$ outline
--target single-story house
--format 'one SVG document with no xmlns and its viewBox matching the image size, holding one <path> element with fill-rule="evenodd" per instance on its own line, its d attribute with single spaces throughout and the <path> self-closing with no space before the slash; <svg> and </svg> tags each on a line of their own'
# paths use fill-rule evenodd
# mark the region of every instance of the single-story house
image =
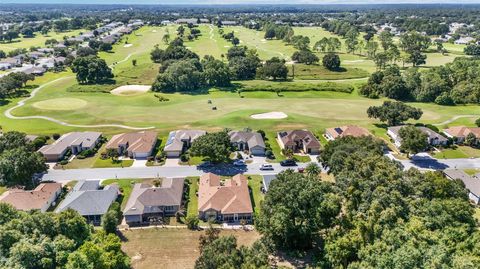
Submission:
<svg viewBox="0 0 480 269">
<path fill-rule="evenodd" d="M 480 173 L 477 174 L 473 176 L 468 175 L 464 171 L 456 169 L 448 169 L 443 171 L 444 175 L 448 178 L 452 180 L 456 180 L 457 179 L 462 181 L 467 189 L 469 190 L 469 199 L 477 205 L 480 203 Z"/>
<path fill-rule="evenodd" d="M 201 175 L 200 180 L 198 194 L 198 209 L 199 217 L 204 220 L 208 220 L 211 219 L 226 222 L 236 222 L 243 220 L 250 222 L 252 221 L 253 212 L 248 185 L 247 176 L 239 174 L 228 180 L 225 180 L 222 185 L 221 177 L 211 173 Z"/>
<path fill-rule="evenodd" d="M 459 38 L 460 39 L 454 41 L 455 44 L 459 44 L 464 45 L 471 43 L 475 41 L 475 38 L 471 37 L 463 37 Z"/>
<path fill-rule="evenodd" d="M 178 24 L 192 24 L 196 25 L 198 21 L 197 18 L 182 18 L 175 20 L 175 23 Z"/>
<path fill-rule="evenodd" d="M 19 67 L 21 66 L 23 62 L 23 58 L 11 57 L 9 58 L 7 58 L 0 60 L 0 63 L 6 64 L 10 64 L 12 68 L 13 67 Z"/>
<path fill-rule="evenodd" d="M 477 139 L 480 139 L 480 127 L 472 127 L 458 126 L 454 126 L 456 127 L 451 127 L 443 131 L 446 136 L 450 138 L 453 138 L 456 142 L 461 143 L 463 143 L 468 135 L 471 133 L 473 133 Z"/>
<path fill-rule="evenodd" d="M 178 157 L 191 147 L 191 145 L 197 138 L 206 134 L 206 132 L 202 130 L 178 130 L 174 131 L 170 131 L 166 144 L 164 148 L 164 153 L 165 151 L 167 157 L 174 158 Z"/>
<path fill-rule="evenodd" d="M 32 59 L 38 59 L 45 56 L 45 53 L 37 51 L 35 51 L 27 53 L 28 57 Z"/>
<path fill-rule="evenodd" d="M 81 215 L 85 217 L 88 222 L 94 225 L 100 225 L 102 216 L 107 212 L 111 205 L 117 198 L 119 193 L 119 189 L 117 185 L 109 185 L 101 189 L 99 180 L 91 180 L 87 181 L 83 180 L 78 182 L 73 188 L 73 190 L 66 195 L 64 200 L 59 205 L 55 211 L 58 213 L 70 209 L 76 210 Z"/>
<path fill-rule="evenodd" d="M 10 63 L 8 63 L 0 62 L 0 70 L 4 71 L 5 70 L 10 69 L 12 68 L 12 64 Z"/>
<path fill-rule="evenodd" d="M 68 150 L 71 150 L 72 154 L 77 154 L 85 150 L 93 149 L 99 141 L 103 133 L 97 132 L 71 132 L 63 135 L 53 143 L 49 145 L 46 145 L 39 149 L 39 152 L 43 154 L 47 161 L 57 161 L 63 158 L 63 157 Z"/>
<path fill-rule="evenodd" d="M 42 212 L 46 212 L 54 203 L 62 191 L 62 185 L 59 183 L 42 183 L 33 190 L 25 191 L 27 190 L 15 189 L 9 190 L 4 193 L 0 196 L 0 203 L 6 203 L 11 205 L 15 208 L 19 210 L 29 211 L 30 210 L 39 210 Z"/>
<path fill-rule="evenodd" d="M 341 137 L 349 136 L 358 137 L 367 136 L 371 136 L 371 133 L 366 129 L 358 126 L 352 125 L 346 125 L 348 126 L 344 126 L 332 128 L 327 128 L 325 134 L 325 135 L 328 140 L 334 140 Z"/>
<path fill-rule="evenodd" d="M 265 155 L 266 146 L 265 145 L 264 140 L 261 134 L 257 132 L 245 131 L 229 131 L 230 140 L 233 145 L 237 150 L 242 151 L 249 151 L 253 155 L 261 156 Z"/>
<path fill-rule="evenodd" d="M 434 131 L 426 127 L 420 127 L 415 127 L 428 135 L 427 136 L 428 144 L 432 146 L 446 145 L 448 143 L 448 139 Z M 394 143 L 397 147 L 401 147 L 401 139 L 399 134 L 400 130 L 400 129 L 405 126 L 395 126 L 391 127 L 388 127 L 387 132 L 388 135 L 393 139 Z"/>
<path fill-rule="evenodd" d="M 47 70 L 47 69 L 42 66 L 33 66 L 33 67 L 23 70 L 22 72 L 26 74 L 32 74 L 36 76 L 41 76 L 48 71 Z"/>
<path fill-rule="evenodd" d="M 152 155 L 154 149 L 157 142 L 157 132 L 153 131 L 141 131 L 139 132 L 125 133 L 114 135 L 106 145 L 106 149 L 112 148 L 117 149 L 120 155 L 126 155 L 131 158 L 146 158 Z"/>
<path fill-rule="evenodd" d="M 49 54 L 49 53 L 53 53 L 54 51 L 54 49 L 52 48 L 40 48 L 36 50 L 39 52 Z"/>
<path fill-rule="evenodd" d="M 271 182 L 276 179 L 276 175 L 263 175 L 262 184 L 262 192 L 266 193 L 267 191 L 268 193 L 269 187 Z"/>
<path fill-rule="evenodd" d="M 236 21 L 221 21 L 222 25 L 227 26 L 234 26 L 238 24 L 238 22 Z"/>
<path fill-rule="evenodd" d="M 148 184 L 140 183 L 135 184 L 123 212 L 125 217 L 126 224 L 135 224 L 148 223 L 152 220 L 175 215 L 179 211 L 182 204 L 184 185 L 184 178 L 167 178 L 162 180 L 162 183 L 160 187 L 155 187 Z"/>
<path fill-rule="evenodd" d="M 283 131 L 277 133 L 277 139 L 279 144 L 282 149 L 290 149 L 296 152 L 302 152 L 306 154 L 318 154 L 320 151 L 320 143 L 316 137 L 310 131 L 306 130 L 294 130 L 290 131 Z"/>
</svg>

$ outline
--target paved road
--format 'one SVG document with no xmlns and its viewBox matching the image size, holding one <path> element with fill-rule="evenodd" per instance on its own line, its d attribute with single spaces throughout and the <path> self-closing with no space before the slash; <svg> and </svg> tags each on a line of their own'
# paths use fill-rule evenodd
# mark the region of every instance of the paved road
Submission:
<svg viewBox="0 0 480 269">
<path fill-rule="evenodd" d="M 199 168 L 195 166 L 167 167 L 163 166 L 151 167 L 137 167 L 115 168 L 94 168 L 76 169 L 54 170 L 50 170 L 45 174 L 43 175 L 42 180 L 51 180 L 59 182 L 67 182 L 73 180 L 84 180 L 124 178 L 145 178 L 168 177 L 176 177 L 199 176 L 205 173 L 210 172 L 222 175 L 232 175 L 240 173 L 251 174 L 259 174 L 263 175 L 268 174 L 276 174 L 289 168 L 290 167 L 283 167 L 276 163 L 272 165 L 275 170 L 267 171 L 263 171 L 259 169 L 260 165 L 258 162 L 244 167 L 236 167 L 232 165 L 225 165 L 206 168 Z M 300 167 L 304 168 L 307 164 L 303 163 L 291 168 L 296 169 Z"/>
<path fill-rule="evenodd" d="M 398 161 L 403 165 L 406 170 L 412 168 L 416 168 L 422 170 L 426 169 L 437 170 L 443 170 L 448 168 L 469 169 L 480 169 L 480 158 L 468 159 L 436 159 L 425 153 L 420 153 L 413 157 L 409 160 L 400 160 L 396 159 Z M 386 156 L 392 159 L 395 159 L 391 154 L 387 154 Z"/>
</svg>

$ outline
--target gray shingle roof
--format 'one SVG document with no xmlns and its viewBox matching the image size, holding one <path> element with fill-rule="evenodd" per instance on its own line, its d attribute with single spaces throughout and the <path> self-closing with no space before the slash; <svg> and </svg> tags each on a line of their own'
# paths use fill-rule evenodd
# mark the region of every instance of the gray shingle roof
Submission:
<svg viewBox="0 0 480 269">
<path fill-rule="evenodd" d="M 480 174 L 475 175 L 471 176 L 465 173 L 464 171 L 456 169 L 449 169 L 443 171 L 446 176 L 451 179 L 458 179 L 462 181 L 465 185 L 468 190 L 473 194 L 478 197 L 480 197 Z"/>
<path fill-rule="evenodd" d="M 117 185 L 109 185 L 102 189 L 98 189 L 99 185 L 99 181 L 80 181 L 75 186 L 71 192 L 67 194 L 65 198 L 55 211 L 56 213 L 61 212 L 69 208 L 73 209 L 80 213 L 83 216 L 98 215 L 102 215 L 106 213 L 111 205 L 116 199 L 118 195 L 119 189 Z"/>
<path fill-rule="evenodd" d="M 231 131 L 229 134 L 231 142 L 234 143 L 242 142 L 247 143 L 249 148 L 252 148 L 256 146 L 261 146 L 259 147 L 265 148 L 265 144 L 263 138 L 260 133 L 255 132 L 239 131 Z"/>
<path fill-rule="evenodd" d="M 162 187 L 153 187 L 147 184 L 141 184 L 139 183 L 135 184 L 129 199 L 124 210 L 124 215 L 138 215 L 148 213 L 153 213 L 160 212 L 160 206 L 180 206 L 182 201 L 184 182 L 184 178 L 168 178 L 162 180 Z"/>
</svg>

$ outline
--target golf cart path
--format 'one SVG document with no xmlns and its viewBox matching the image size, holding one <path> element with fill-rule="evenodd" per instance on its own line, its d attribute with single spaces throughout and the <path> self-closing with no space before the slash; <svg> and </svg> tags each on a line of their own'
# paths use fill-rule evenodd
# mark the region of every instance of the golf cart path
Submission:
<svg viewBox="0 0 480 269">
<path fill-rule="evenodd" d="M 436 126 L 437 126 L 449 124 L 461 118 L 471 118 L 480 117 L 480 115 L 458 115 L 456 116 L 455 116 L 450 119 L 443 122 L 436 124 L 432 124 Z"/>
<path fill-rule="evenodd" d="M 4 113 L 5 116 L 10 119 L 22 120 L 31 119 L 42 119 L 56 123 L 65 126 L 81 128 L 100 128 L 109 127 L 126 129 L 133 130 L 138 130 L 153 129 L 153 126 L 149 127 L 134 127 L 125 125 L 117 124 L 109 124 L 89 125 L 71 124 L 51 117 L 43 116 L 14 116 L 10 113 L 14 110 L 25 105 L 26 101 L 27 101 L 35 97 L 38 92 L 45 87 L 49 85 L 57 82 L 63 80 L 72 78 L 75 76 L 67 76 L 65 77 L 59 78 L 41 85 L 33 90 L 30 94 L 30 96 L 24 99 L 19 101 L 16 105 L 6 110 Z M 116 64 L 127 61 L 133 54 L 131 53 L 123 60 Z"/>
</svg>

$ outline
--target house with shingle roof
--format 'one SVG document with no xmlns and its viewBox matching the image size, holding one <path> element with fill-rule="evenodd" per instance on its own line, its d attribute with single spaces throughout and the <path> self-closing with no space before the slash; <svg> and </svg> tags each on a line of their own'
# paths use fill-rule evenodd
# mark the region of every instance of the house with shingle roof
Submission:
<svg viewBox="0 0 480 269">
<path fill-rule="evenodd" d="M 175 215 L 181 208 L 184 188 L 184 178 L 167 178 L 162 180 L 162 183 L 160 187 L 155 187 L 148 184 L 140 183 L 135 184 L 129 198 L 124 210 L 123 210 L 125 218 L 126 224 L 136 224 L 147 223 L 151 220 Z"/>
<path fill-rule="evenodd" d="M 73 154 L 77 154 L 85 150 L 92 149 L 97 145 L 103 133 L 97 132 L 71 132 L 63 135 L 53 143 L 49 145 L 46 145 L 39 149 L 39 152 L 43 154 L 47 161 L 57 161 L 63 158 L 63 157 L 69 149 Z"/>
<path fill-rule="evenodd" d="M 338 138 L 347 136 L 360 137 L 365 136 L 369 136 L 372 134 L 366 129 L 358 126 L 352 125 L 346 125 L 348 126 L 343 126 L 332 128 L 327 128 L 325 133 L 325 137 L 329 140 L 334 140 Z"/>
<path fill-rule="evenodd" d="M 296 152 L 302 152 L 306 154 L 318 154 L 320 151 L 320 143 L 316 137 L 310 131 L 306 130 L 294 130 L 290 131 L 283 131 L 277 133 L 277 139 L 279 144 L 282 149 L 290 149 Z"/>
<path fill-rule="evenodd" d="M 472 176 L 468 175 L 464 171 L 456 169 L 448 169 L 443 171 L 444 175 L 449 179 L 454 180 L 461 180 L 464 184 L 466 188 L 469 192 L 469 199 L 477 205 L 480 203 L 480 173 L 475 174 L 477 175 Z"/>
<path fill-rule="evenodd" d="M 80 181 L 73 187 L 72 191 L 67 194 L 65 198 L 60 204 L 55 211 L 57 213 L 70 209 L 77 211 L 80 215 L 84 216 L 89 223 L 96 225 L 100 225 L 102 216 L 108 211 L 111 205 L 117 198 L 120 190 L 116 184 L 109 185 L 101 189 L 99 180 L 90 180 L 86 181 Z"/>
<path fill-rule="evenodd" d="M 448 139 L 434 131 L 426 127 L 420 126 L 415 127 L 427 135 L 427 140 L 428 144 L 432 146 L 445 145 L 448 143 Z M 388 127 L 387 132 L 387 133 L 392 139 L 395 145 L 395 146 L 400 147 L 402 142 L 402 140 L 399 133 L 400 133 L 400 129 L 404 127 L 405 126 L 394 126 L 392 127 Z"/>
<path fill-rule="evenodd" d="M 44 183 L 40 184 L 33 190 L 25 191 L 27 190 L 15 189 L 9 190 L 4 193 L 0 196 L 0 203 L 6 203 L 11 205 L 18 210 L 22 210 L 26 211 L 33 210 L 39 210 L 42 212 L 46 212 L 54 203 L 62 191 L 62 185 L 59 183 Z"/>
<path fill-rule="evenodd" d="M 145 158 L 151 156 L 157 142 L 157 132 L 153 131 L 139 131 L 141 132 L 124 133 L 115 135 L 110 139 L 106 145 L 106 149 L 117 149 L 120 156 L 121 155 L 126 155 L 132 158 Z"/>
<path fill-rule="evenodd" d="M 458 143 L 463 143 L 468 135 L 471 133 L 473 133 L 477 139 L 480 139 L 480 127 L 474 127 L 458 126 L 454 126 L 456 127 L 451 127 L 443 131 L 446 136 L 452 138 Z"/>
<path fill-rule="evenodd" d="M 174 158 L 180 157 L 180 155 L 190 148 L 193 141 L 197 139 L 197 138 L 206 134 L 206 132 L 202 130 L 178 130 L 174 131 L 170 131 L 166 144 L 164 148 L 164 153 L 165 151 L 167 157 Z"/>
<path fill-rule="evenodd" d="M 204 220 L 209 220 L 211 219 L 226 222 L 236 222 L 243 220 L 250 222 L 252 222 L 253 212 L 248 185 L 247 176 L 239 174 L 230 179 L 226 180 L 222 182 L 221 177 L 212 173 L 208 173 L 201 176 L 200 178 L 198 194 L 198 209 L 199 217 Z"/>
<path fill-rule="evenodd" d="M 232 144 L 237 150 L 242 151 L 247 151 L 253 155 L 261 156 L 265 155 L 266 146 L 265 145 L 264 140 L 261 134 L 257 132 L 245 131 L 229 131 L 230 140 Z"/>
</svg>

